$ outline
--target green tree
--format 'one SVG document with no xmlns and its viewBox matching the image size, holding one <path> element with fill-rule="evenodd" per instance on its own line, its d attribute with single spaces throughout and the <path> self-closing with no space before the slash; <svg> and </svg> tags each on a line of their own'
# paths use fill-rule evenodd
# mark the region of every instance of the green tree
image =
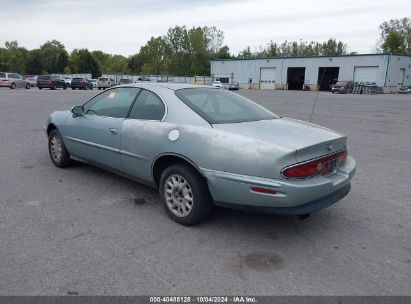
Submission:
<svg viewBox="0 0 411 304">
<path fill-rule="evenodd" d="M 27 62 L 27 73 L 36 75 L 41 74 L 43 73 L 42 58 L 41 52 L 40 49 L 36 49 L 29 51 Z"/>
<path fill-rule="evenodd" d="M 109 64 L 109 70 L 108 68 L 109 73 L 116 73 L 127 74 L 128 72 L 128 62 L 127 58 L 121 55 L 115 55 L 111 56 Z"/>
<path fill-rule="evenodd" d="M 411 54 L 411 19 L 406 17 L 399 19 L 392 19 L 388 21 L 383 22 L 379 27 L 380 31 L 380 38 L 377 44 L 377 50 L 380 51 L 393 53 L 406 54 Z"/>
<path fill-rule="evenodd" d="M 251 50 L 250 46 L 247 46 L 244 50 L 239 53 L 237 57 L 239 58 L 246 59 L 252 58 L 254 57 L 251 51 Z"/>
<path fill-rule="evenodd" d="M 97 78 L 97 77 L 101 76 L 101 72 L 96 61 L 89 51 L 87 50 L 89 49 L 74 49 L 71 54 L 70 63 L 69 62 L 70 71 L 73 73 L 91 73 L 93 78 Z"/>
<path fill-rule="evenodd" d="M 111 72 L 110 68 L 111 60 L 112 56 L 99 50 L 95 51 L 92 51 L 91 54 L 97 63 L 99 70 L 103 73 L 107 73 Z"/>
<path fill-rule="evenodd" d="M 163 37 L 156 37 L 158 38 L 151 37 L 151 39 L 140 49 L 139 56 L 134 58 L 137 65 L 140 64 L 140 68 L 143 74 L 162 74 L 167 73 L 168 67 L 169 53 L 170 55 L 169 47 Z"/>
<path fill-rule="evenodd" d="M 406 51 L 405 44 L 405 40 L 403 36 L 398 31 L 392 30 L 386 35 L 383 43 L 381 46 L 384 53 L 390 53 L 405 54 L 409 53 Z"/>
<path fill-rule="evenodd" d="M 215 56 L 215 58 L 222 59 L 228 59 L 232 58 L 230 53 L 229 48 L 228 46 L 224 46 L 220 48 Z"/>
<path fill-rule="evenodd" d="M 27 67 L 28 49 L 19 46 L 17 41 L 7 41 L 5 44 L 5 48 L 2 52 L 2 61 L 1 65 L 3 66 L 5 70 L 12 72 L 16 72 L 22 74 L 26 72 Z"/>
<path fill-rule="evenodd" d="M 40 46 L 40 51 L 42 63 L 42 70 L 47 73 L 63 73 L 65 68 L 69 62 L 69 56 L 63 44 L 56 40 L 47 41 L 47 42 Z"/>
</svg>

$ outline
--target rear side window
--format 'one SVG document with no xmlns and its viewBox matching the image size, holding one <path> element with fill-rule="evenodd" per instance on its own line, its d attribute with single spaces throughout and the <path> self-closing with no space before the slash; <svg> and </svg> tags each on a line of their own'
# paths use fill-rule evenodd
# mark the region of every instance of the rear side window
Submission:
<svg viewBox="0 0 411 304">
<path fill-rule="evenodd" d="M 110 90 L 98 95 L 92 99 L 84 105 L 84 113 L 86 114 L 104 116 L 118 118 L 125 118 L 136 96 L 140 90 L 139 88 L 119 88 Z"/>
<path fill-rule="evenodd" d="M 39 77 L 38 75 L 38 80 L 49 80 L 50 78 L 50 76 L 46 75 L 40 75 Z"/>
<path fill-rule="evenodd" d="M 129 119 L 153 120 L 161 120 L 163 117 L 165 112 L 165 108 L 163 103 L 159 97 L 153 93 L 144 89 L 143 91 L 139 96 L 136 101 L 129 115 Z"/>
<path fill-rule="evenodd" d="M 6 74 L 4 73 L 0 73 L 0 78 L 6 78 Z"/>
</svg>

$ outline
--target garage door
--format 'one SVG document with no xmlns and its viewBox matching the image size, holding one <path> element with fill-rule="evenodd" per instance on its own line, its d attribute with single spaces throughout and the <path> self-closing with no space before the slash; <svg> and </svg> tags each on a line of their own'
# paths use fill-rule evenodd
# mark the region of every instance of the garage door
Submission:
<svg viewBox="0 0 411 304">
<path fill-rule="evenodd" d="M 378 66 L 372 67 L 355 67 L 354 72 L 354 82 L 377 82 L 377 76 L 379 67 Z"/>
<path fill-rule="evenodd" d="M 260 73 L 260 89 L 275 89 L 275 84 L 276 68 L 261 68 Z"/>
</svg>

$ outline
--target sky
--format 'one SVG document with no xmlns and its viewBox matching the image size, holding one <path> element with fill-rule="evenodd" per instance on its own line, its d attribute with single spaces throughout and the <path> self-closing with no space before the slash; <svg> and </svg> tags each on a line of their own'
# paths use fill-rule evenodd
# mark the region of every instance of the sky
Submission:
<svg viewBox="0 0 411 304">
<path fill-rule="evenodd" d="M 346 0 L 342 1 L 306 0 L 280 1 L 258 0 L 251 1 L 245 0 L 209 0 L 205 1 L 195 0 L 176 0 L 172 1 L 148 0 L 119 0 L 115 1 L 105 0 L 94 1 L 80 0 L 14 0 L 1 2 L 0 9 L 0 46 L 4 46 L 5 41 L 17 40 L 20 45 L 30 49 L 37 48 L 46 41 L 55 39 L 63 43 L 68 51 L 78 48 L 87 48 L 91 50 L 101 50 L 108 53 L 128 56 L 136 53 L 150 38 L 165 35 L 169 28 L 176 25 L 197 26 L 215 26 L 224 32 L 224 44 L 228 45 L 231 53 L 236 54 L 249 45 L 254 52 L 271 41 L 280 43 L 284 41 L 324 41 L 331 37 L 348 44 L 348 52 L 369 53 L 374 51 L 379 35 L 379 25 L 383 22 L 394 18 L 411 17 L 411 0 Z"/>
</svg>

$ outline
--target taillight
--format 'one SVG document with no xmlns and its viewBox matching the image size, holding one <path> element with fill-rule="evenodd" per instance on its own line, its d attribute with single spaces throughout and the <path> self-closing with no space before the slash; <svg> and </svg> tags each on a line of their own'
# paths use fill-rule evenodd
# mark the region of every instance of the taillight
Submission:
<svg viewBox="0 0 411 304">
<path fill-rule="evenodd" d="M 48 84 L 50 85 L 53 84 L 53 80 L 48 80 Z"/>
<path fill-rule="evenodd" d="M 341 164 L 346 161 L 348 154 L 347 149 L 339 152 L 317 159 L 299 164 L 283 169 L 282 174 L 284 177 L 291 178 L 303 178 L 318 175 L 322 175 L 327 174 L 334 171 L 338 169 Z"/>
</svg>

